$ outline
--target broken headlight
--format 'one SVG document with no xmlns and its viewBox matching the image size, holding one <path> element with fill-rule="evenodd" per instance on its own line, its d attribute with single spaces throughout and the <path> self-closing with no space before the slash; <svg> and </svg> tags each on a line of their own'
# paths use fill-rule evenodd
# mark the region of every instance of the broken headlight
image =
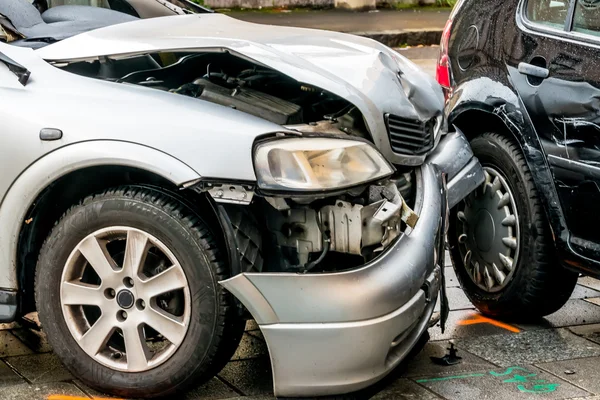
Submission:
<svg viewBox="0 0 600 400">
<path fill-rule="evenodd" d="M 298 138 L 280 139 L 258 144 L 255 149 L 254 160 L 258 185 L 261 189 L 270 190 L 297 191 L 320 191 L 346 188 L 385 177 L 393 173 L 394 169 L 374 147 L 368 143 L 355 140 L 328 138 L 316 138 Z"/>
</svg>

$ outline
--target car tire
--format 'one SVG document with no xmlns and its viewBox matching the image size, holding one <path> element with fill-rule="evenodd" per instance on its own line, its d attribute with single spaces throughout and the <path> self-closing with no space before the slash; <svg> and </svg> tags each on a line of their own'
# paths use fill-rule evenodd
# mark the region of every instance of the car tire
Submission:
<svg viewBox="0 0 600 400">
<path fill-rule="evenodd" d="M 549 225 L 539 200 L 538 192 L 520 147 L 512 140 L 496 133 L 485 133 L 471 140 L 471 148 L 486 171 L 486 182 L 451 211 L 448 235 L 450 253 L 457 276 L 465 293 L 474 305 L 483 313 L 495 317 L 522 320 L 530 320 L 550 314 L 560 309 L 568 300 L 577 282 L 578 274 L 563 268 L 557 261 Z"/>
<path fill-rule="evenodd" d="M 41 250 L 36 272 L 35 295 L 41 323 L 55 352 L 69 370 L 86 384 L 100 391 L 123 397 L 134 398 L 162 397 L 186 390 L 211 378 L 228 362 L 239 343 L 246 323 L 237 314 L 232 296 L 219 285 L 218 281 L 229 277 L 228 268 L 216 245 L 211 232 L 199 216 L 175 195 L 151 188 L 129 186 L 110 190 L 87 198 L 66 212 L 49 235 Z M 80 285 L 94 291 L 94 295 L 79 296 Z M 105 335 L 104 342 L 93 339 Z M 80 301 L 94 305 L 79 305 Z"/>
</svg>

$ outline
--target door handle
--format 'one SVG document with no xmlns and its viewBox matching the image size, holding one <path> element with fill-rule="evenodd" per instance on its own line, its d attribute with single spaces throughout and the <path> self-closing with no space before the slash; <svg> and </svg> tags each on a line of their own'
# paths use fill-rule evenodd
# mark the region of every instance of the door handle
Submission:
<svg viewBox="0 0 600 400">
<path fill-rule="evenodd" d="M 527 63 L 521 62 L 518 66 L 518 71 L 522 74 L 538 78 L 545 79 L 549 76 L 549 70 L 546 68 L 534 65 Z"/>
</svg>

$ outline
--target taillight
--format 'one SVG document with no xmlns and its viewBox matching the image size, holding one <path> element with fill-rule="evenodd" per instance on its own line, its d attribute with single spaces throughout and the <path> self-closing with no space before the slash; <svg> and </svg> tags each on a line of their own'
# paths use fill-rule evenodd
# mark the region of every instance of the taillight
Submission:
<svg viewBox="0 0 600 400">
<path fill-rule="evenodd" d="M 436 79 L 440 85 L 444 88 L 444 93 L 447 100 L 451 92 L 450 62 L 448 52 L 449 43 L 452 25 L 452 21 L 450 18 L 447 22 L 443 31 L 440 46 L 440 53 L 437 64 L 436 71 Z"/>
</svg>

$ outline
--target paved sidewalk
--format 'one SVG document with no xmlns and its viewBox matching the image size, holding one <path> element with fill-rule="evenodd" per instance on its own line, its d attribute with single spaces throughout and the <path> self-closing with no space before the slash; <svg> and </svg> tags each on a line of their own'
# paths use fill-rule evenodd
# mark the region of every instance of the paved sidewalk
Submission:
<svg viewBox="0 0 600 400">
<path fill-rule="evenodd" d="M 410 10 L 383 10 L 376 12 L 354 12 L 335 10 L 279 12 L 251 11 L 243 11 L 229 12 L 228 15 L 245 21 L 263 24 L 321 29 L 350 33 L 373 38 L 391 47 L 399 47 L 405 45 L 423 45 L 439 44 L 441 33 L 450 13 L 450 9 L 412 9 Z"/>
</svg>

